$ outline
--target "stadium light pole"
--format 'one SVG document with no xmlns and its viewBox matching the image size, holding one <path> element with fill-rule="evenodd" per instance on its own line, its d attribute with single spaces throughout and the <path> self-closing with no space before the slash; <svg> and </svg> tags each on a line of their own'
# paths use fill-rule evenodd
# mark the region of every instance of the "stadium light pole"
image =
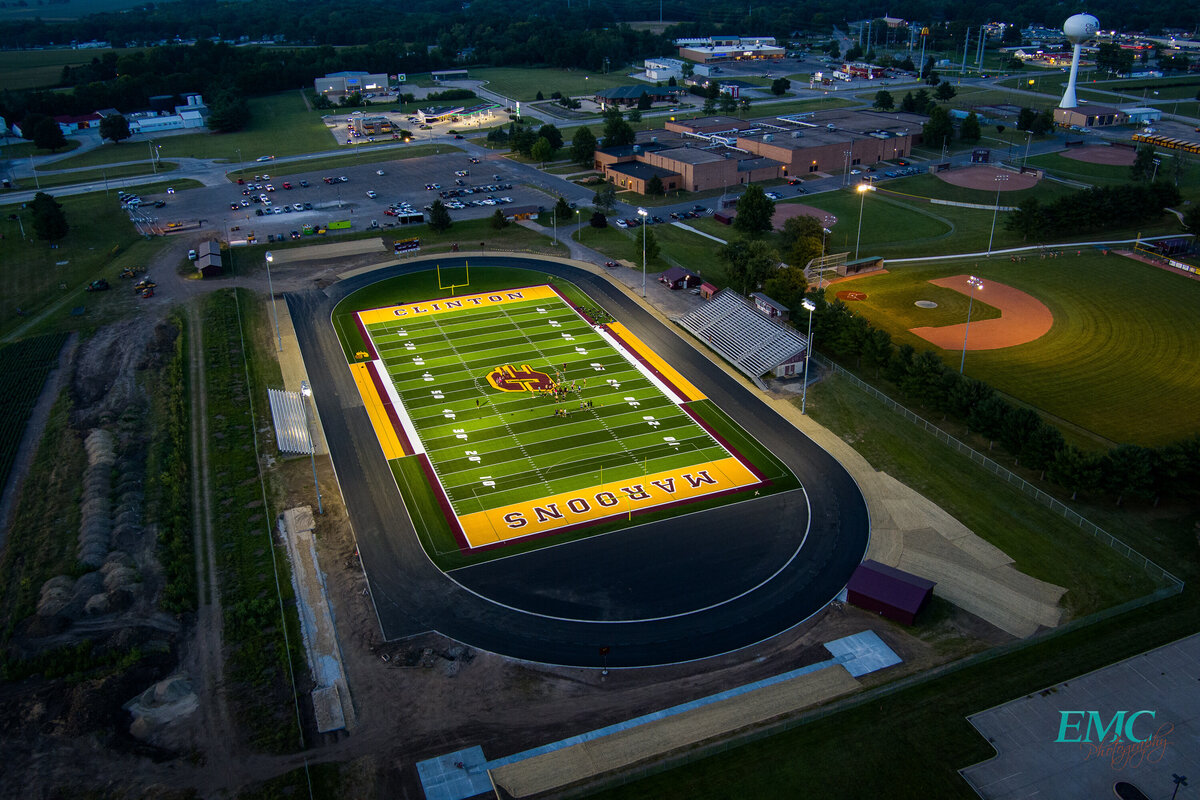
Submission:
<svg viewBox="0 0 1200 800">
<path fill-rule="evenodd" d="M 965 363 L 965 355 L 969 331 L 969 327 L 973 305 L 973 290 L 980 291 L 984 288 L 983 280 L 971 274 L 968 279 L 969 295 L 969 304 L 966 325 L 964 329 L 964 338 L 962 354 L 960 362 L 960 375 L 963 374 Z"/>
<path fill-rule="evenodd" d="M 874 191 L 874 187 L 867 182 L 857 184 L 856 190 L 860 195 L 860 215 L 858 223 L 858 230 L 856 242 L 855 257 L 856 261 L 859 257 L 859 248 L 861 240 L 862 219 L 865 206 L 865 196 L 867 192 Z"/>
<path fill-rule="evenodd" d="M 1002 185 L 1008 180 L 1007 175 L 996 174 L 995 178 L 996 186 L 996 194 L 991 232 L 989 236 L 989 242 L 987 251 L 988 257 L 991 254 L 995 228 L 998 214 L 998 200 Z"/>
<path fill-rule="evenodd" d="M 806 403 L 808 367 L 812 354 L 812 316 L 817 306 L 811 300 L 806 298 L 802 302 L 802 307 L 809 312 L 808 333 L 803 381 L 802 400 L 802 415 L 806 414 Z"/>
<path fill-rule="evenodd" d="M 267 267 L 268 283 L 275 328 L 276 329 L 278 350 L 282 351 L 281 335 L 279 326 L 272 279 L 270 266 L 273 261 L 273 254 L 269 251 L 265 253 L 265 260 Z"/>
<path fill-rule="evenodd" d="M 648 211 L 644 208 L 640 207 L 636 210 L 638 215 L 642 220 L 642 224 L 639 226 L 642 238 L 643 271 L 642 292 L 642 297 L 646 298 L 646 240 L 647 236 L 646 225 L 646 219 L 648 216 Z"/>
<path fill-rule="evenodd" d="M 315 465 L 315 440 L 310 429 L 310 459 L 312 466 L 314 485 L 317 497 L 318 507 L 318 514 L 323 515 L 323 509 L 322 498 L 317 477 L 317 473 Z M 307 399 L 312 398 L 312 392 L 311 387 L 307 381 L 301 381 L 301 394 L 306 399 L 302 401 L 304 408 L 306 421 L 306 425 L 309 425 L 309 419 L 307 409 Z"/>
</svg>

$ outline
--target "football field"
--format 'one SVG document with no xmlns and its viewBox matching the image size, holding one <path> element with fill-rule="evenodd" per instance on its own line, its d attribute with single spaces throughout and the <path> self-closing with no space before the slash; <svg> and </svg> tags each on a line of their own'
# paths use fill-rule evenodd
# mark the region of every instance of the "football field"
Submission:
<svg viewBox="0 0 1200 800">
<path fill-rule="evenodd" d="M 357 323 L 369 347 L 351 367 L 387 459 L 421 455 L 427 476 L 460 543 L 471 549 L 581 525 L 761 485 L 764 479 L 688 408 L 703 395 L 618 323 L 601 324 L 586 317 L 552 287 L 542 285 L 357 311 Z"/>
</svg>

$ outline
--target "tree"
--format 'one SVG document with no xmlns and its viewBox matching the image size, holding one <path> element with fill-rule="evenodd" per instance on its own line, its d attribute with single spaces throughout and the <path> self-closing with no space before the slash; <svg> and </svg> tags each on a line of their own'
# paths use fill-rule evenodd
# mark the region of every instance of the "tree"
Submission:
<svg viewBox="0 0 1200 800">
<path fill-rule="evenodd" d="M 814 217 L 806 215 L 787 218 L 782 226 L 781 236 L 785 250 L 790 248 L 798 241 L 806 237 L 814 237 L 820 240 L 824 232 L 822 222 Z"/>
<path fill-rule="evenodd" d="M 543 165 L 547 161 L 551 160 L 554 154 L 554 149 L 545 137 L 539 137 L 531 148 L 530 154 L 533 159 Z"/>
<path fill-rule="evenodd" d="M 863 356 L 868 366 L 874 367 L 876 379 L 881 368 L 888 363 L 893 351 L 893 345 L 890 335 L 882 329 L 872 328 L 864 343 L 863 350 Z"/>
<path fill-rule="evenodd" d="M 628 123 L 637 123 L 641 122 L 642 118 L 642 112 L 636 108 L 630 110 L 628 118 Z"/>
<path fill-rule="evenodd" d="M 1193 203 L 1189 209 L 1184 214 L 1183 222 L 1185 227 L 1194 234 L 1200 235 L 1200 204 Z"/>
<path fill-rule="evenodd" d="M 791 87 L 791 83 L 789 79 L 785 78 L 777 78 L 772 81 L 771 88 L 772 95 L 781 96 L 785 95 Z"/>
<path fill-rule="evenodd" d="M 38 192 L 31 204 L 34 231 L 37 238 L 46 241 L 54 241 L 62 238 L 68 233 L 69 225 L 61 205 L 49 194 L 42 192 Z"/>
<path fill-rule="evenodd" d="M 452 225 L 452 221 L 448 211 L 440 199 L 435 199 L 430 207 L 428 225 L 430 229 L 435 232 L 443 232 L 449 229 Z"/>
<path fill-rule="evenodd" d="M 673 75 L 669 77 L 667 84 L 668 87 L 676 87 L 678 84 L 677 80 Z"/>
<path fill-rule="evenodd" d="M 1023 443 L 1020 452 L 1020 457 L 1026 467 L 1039 470 L 1045 479 L 1046 471 L 1065 444 L 1062 434 L 1058 429 L 1043 422 L 1028 434 Z"/>
<path fill-rule="evenodd" d="M 544 96 L 542 90 L 541 92 L 540 90 L 536 92 L 535 101 L 540 101 L 544 100 Z"/>
<path fill-rule="evenodd" d="M 1100 460 L 1103 456 L 1099 454 L 1086 453 L 1068 444 L 1059 450 L 1046 470 L 1050 479 L 1059 484 L 1072 493 L 1070 499 L 1075 500 L 1080 492 L 1089 492 L 1098 486 L 1100 475 Z"/>
<path fill-rule="evenodd" d="M 763 291 L 773 299 L 792 309 L 797 316 L 807 289 L 807 281 L 805 277 L 803 267 L 793 265 L 783 268 L 777 269 L 768 276 L 763 282 Z"/>
<path fill-rule="evenodd" d="M 729 92 L 720 94 L 719 103 L 719 107 L 722 114 L 731 114 L 736 111 L 737 101 L 735 97 Z"/>
<path fill-rule="evenodd" d="M 493 229 L 498 230 L 502 230 L 507 227 L 510 223 L 501 209 L 497 208 L 490 219 L 490 224 Z"/>
<path fill-rule="evenodd" d="M 538 140 L 538 136 L 530 127 L 521 125 L 514 125 L 510 127 L 510 147 L 518 153 L 527 157 L 532 157 L 532 151 L 534 146 Z"/>
<path fill-rule="evenodd" d="M 774 201 L 767 197 L 761 186 L 757 184 L 749 184 L 745 191 L 739 199 L 736 208 L 736 216 L 733 223 L 734 228 L 746 235 L 753 236 L 769 232 L 773 227 Z"/>
<path fill-rule="evenodd" d="M 644 224 L 638 227 L 638 233 L 635 238 L 639 249 L 644 245 L 645 249 L 645 258 L 648 263 L 656 258 L 660 254 L 660 249 L 655 236 L 649 225 Z"/>
<path fill-rule="evenodd" d="M 749 113 L 751 106 L 751 98 L 747 95 L 742 95 L 738 101 L 738 114 L 744 116 Z"/>
<path fill-rule="evenodd" d="M 604 117 L 605 121 L 603 139 L 603 144 L 606 148 L 632 145 L 636 139 L 636 134 L 630 125 L 626 122 L 620 110 L 615 107 L 605 111 Z"/>
<path fill-rule="evenodd" d="M 1156 150 L 1152 144 L 1142 144 L 1137 147 L 1134 163 L 1130 167 L 1131 179 L 1137 181 L 1149 181 L 1155 171 Z"/>
<path fill-rule="evenodd" d="M 893 109 L 895 105 L 893 95 L 888 90 L 879 90 L 875 96 L 873 107 L 882 111 L 889 111 Z"/>
<path fill-rule="evenodd" d="M 207 122 L 208 127 L 212 130 L 224 133 L 233 132 L 243 129 L 250 121 L 251 113 L 245 97 L 228 92 L 223 92 L 216 95 L 209 104 L 210 113 Z"/>
<path fill-rule="evenodd" d="M 572 139 L 571 148 L 571 158 L 573 162 L 583 167 L 589 167 L 593 165 L 595 152 L 597 144 L 595 135 L 586 126 L 578 129 Z"/>
<path fill-rule="evenodd" d="M 1049 109 L 1046 109 L 1036 117 L 1031 127 L 1031 131 L 1036 136 L 1044 136 L 1053 130 L 1054 126 L 1053 112 Z"/>
<path fill-rule="evenodd" d="M 685 79 L 691 77 L 694 73 L 695 66 L 693 63 L 685 61 L 681 69 L 681 74 Z"/>
<path fill-rule="evenodd" d="M 906 93 L 901 102 L 900 110 L 904 112 L 913 113 L 918 113 L 918 108 L 913 93 L 910 91 Z"/>
<path fill-rule="evenodd" d="M 705 101 L 702 108 L 702 113 L 706 115 L 710 115 L 714 113 L 717 103 L 717 99 L 714 97 L 706 97 Z"/>
<path fill-rule="evenodd" d="M 123 115 L 117 114 L 109 114 L 101 119 L 99 127 L 99 132 L 102 138 L 111 140 L 114 144 L 130 137 L 131 133 L 127 119 Z"/>
<path fill-rule="evenodd" d="M 1032 108 L 1022 107 L 1019 111 L 1017 119 L 1016 126 L 1019 130 L 1026 131 L 1032 131 L 1033 127 L 1039 113 Z"/>
<path fill-rule="evenodd" d="M 721 249 L 719 258 L 727 265 L 726 273 L 732 287 L 741 294 L 747 294 L 755 289 L 772 274 L 779 262 L 778 253 L 763 241 L 740 239 L 724 245 Z"/>
<path fill-rule="evenodd" d="M 920 76 L 922 80 L 928 81 L 930 75 L 935 75 L 934 68 L 935 61 L 932 56 L 928 56 L 925 63 L 922 68 Z"/>
<path fill-rule="evenodd" d="M 544 124 L 537 132 L 538 137 L 547 139 L 555 152 L 563 147 L 564 141 L 562 134 L 556 126 L 552 124 Z"/>
<path fill-rule="evenodd" d="M 937 99 L 944 102 L 949 100 L 956 96 L 957 93 L 954 87 L 947 81 L 943 80 L 937 86 L 935 93 Z"/>
<path fill-rule="evenodd" d="M 605 186 L 596 192 L 593 199 L 593 206 L 604 211 L 611 212 L 614 208 L 615 204 L 616 192 L 614 185 L 609 181 Z"/>
<path fill-rule="evenodd" d="M 602 229 L 607 227 L 607 218 L 601 211 L 594 211 L 589 221 L 590 226 L 597 229 Z"/>
<path fill-rule="evenodd" d="M 979 141 L 982 136 L 981 128 L 978 117 L 974 111 L 971 111 L 962 123 L 959 135 L 962 141 L 969 143 L 975 143 Z"/>
<path fill-rule="evenodd" d="M 1040 240 L 1046 229 L 1045 211 L 1037 197 L 1028 197 L 1020 203 L 1017 210 L 1009 215 L 1005 221 L 1005 227 L 1009 230 L 1019 233 L 1022 237 L 1023 241 Z"/>
<path fill-rule="evenodd" d="M 665 194 L 665 189 L 662 180 L 658 175 L 655 175 L 646 181 L 645 189 L 647 195 L 657 196 L 661 196 Z"/>
<path fill-rule="evenodd" d="M 954 138 L 954 131 L 952 122 L 948 112 L 944 107 L 937 106 L 931 109 L 929 119 L 923 126 L 924 143 L 926 147 L 940 149 Z"/>
<path fill-rule="evenodd" d="M 567 200 L 560 196 L 555 204 L 553 213 L 560 222 L 570 218 L 574 212 Z"/>
<path fill-rule="evenodd" d="M 926 79 L 926 83 L 931 86 L 935 86 L 939 85 L 940 79 L 939 74 L 935 71 L 930 71 Z"/>
<path fill-rule="evenodd" d="M 647 92 L 643 91 L 639 96 L 637 103 L 637 110 L 642 111 L 649 110 L 652 106 L 652 102 L 651 98 Z"/>
<path fill-rule="evenodd" d="M 36 148 L 54 152 L 66 146 L 66 139 L 57 122 L 53 118 L 45 117 L 37 121 L 31 133 Z"/>
</svg>

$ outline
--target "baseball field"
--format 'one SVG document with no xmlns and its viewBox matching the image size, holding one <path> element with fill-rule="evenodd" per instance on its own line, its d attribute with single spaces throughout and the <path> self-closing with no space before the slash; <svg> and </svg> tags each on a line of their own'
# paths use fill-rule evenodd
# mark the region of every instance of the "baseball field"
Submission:
<svg viewBox="0 0 1200 800">
<path fill-rule="evenodd" d="M 1044 258 L 1035 253 L 1018 262 L 1008 258 L 932 265 L 892 265 L 888 272 L 833 284 L 827 292 L 830 300 L 852 288 L 866 298 L 849 301 L 854 311 L 890 333 L 896 342 L 938 350 L 948 362 L 958 365 L 966 333 L 965 372 L 1077 428 L 1087 437 L 1155 446 L 1200 432 L 1200 417 L 1195 414 L 1195 398 L 1200 395 L 1200 316 L 1194 312 L 1200 300 L 1200 282 L 1120 255 L 1087 248 Z M 1027 313 L 1007 313 L 993 305 L 1003 286 L 1023 293 L 1052 317 L 1048 330 Z M 983 278 L 984 287 L 975 293 L 970 329 L 965 328 L 969 299 L 950 279 L 970 274 Z M 990 326 L 1017 344 L 995 343 L 985 332 Z M 929 331 L 958 325 L 951 337 L 938 337 Z"/>
</svg>

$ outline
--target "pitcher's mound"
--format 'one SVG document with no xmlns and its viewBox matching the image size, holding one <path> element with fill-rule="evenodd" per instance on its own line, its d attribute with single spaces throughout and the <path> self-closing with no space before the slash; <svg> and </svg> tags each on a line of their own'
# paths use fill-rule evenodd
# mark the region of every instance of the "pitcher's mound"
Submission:
<svg viewBox="0 0 1200 800">
<path fill-rule="evenodd" d="M 967 188 L 994 191 L 998 188 L 1002 192 L 1018 191 L 1031 188 L 1037 184 L 1038 176 L 1032 173 L 1018 173 L 981 165 L 932 173 L 937 177 L 950 184 Z M 997 176 L 1003 177 L 1001 181 L 996 180 Z"/>
</svg>

